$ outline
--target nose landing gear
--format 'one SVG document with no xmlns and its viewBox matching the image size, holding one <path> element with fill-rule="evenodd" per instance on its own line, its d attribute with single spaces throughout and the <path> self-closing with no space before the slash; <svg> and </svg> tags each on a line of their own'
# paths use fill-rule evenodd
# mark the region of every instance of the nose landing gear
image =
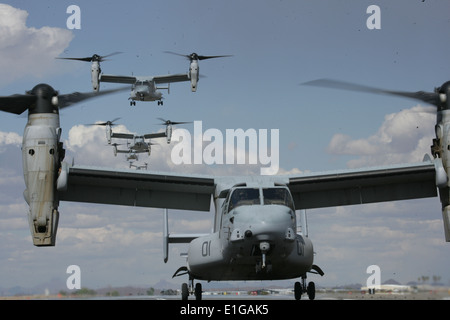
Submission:
<svg viewBox="0 0 450 320">
<path fill-rule="evenodd" d="M 194 287 L 194 277 L 192 277 L 187 268 L 187 267 L 183 266 L 178 269 L 171 278 L 187 274 L 189 275 L 189 285 L 188 283 L 184 283 L 182 284 L 181 293 L 182 300 L 188 300 L 189 295 L 195 295 L 196 300 L 202 300 L 202 287 L 201 283 L 197 283 Z"/>
<path fill-rule="evenodd" d="M 188 300 L 189 295 L 190 295 L 194 294 L 197 301 L 198 300 L 202 300 L 202 287 L 201 283 L 196 283 L 194 288 L 194 279 L 190 277 L 190 284 L 184 283 L 182 285 L 181 296 L 182 294 L 182 300 Z"/>
<path fill-rule="evenodd" d="M 308 297 L 311 301 L 315 299 L 315 283 L 313 282 L 309 282 L 307 286 L 306 283 L 306 276 L 302 276 L 302 282 L 295 282 L 294 288 L 294 292 L 295 300 L 300 300 L 303 293 L 307 293 Z"/>
<path fill-rule="evenodd" d="M 315 286 L 314 282 L 309 282 L 307 286 L 306 283 L 306 274 L 305 274 L 301 277 L 302 279 L 301 284 L 300 282 L 296 282 L 294 286 L 294 295 L 296 300 L 300 300 L 303 293 L 307 293 L 308 296 L 310 300 L 314 300 L 315 298 Z M 324 274 L 320 267 L 314 264 L 311 268 L 310 273 L 318 274 L 321 276 L 325 275 Z"/>
</svg>

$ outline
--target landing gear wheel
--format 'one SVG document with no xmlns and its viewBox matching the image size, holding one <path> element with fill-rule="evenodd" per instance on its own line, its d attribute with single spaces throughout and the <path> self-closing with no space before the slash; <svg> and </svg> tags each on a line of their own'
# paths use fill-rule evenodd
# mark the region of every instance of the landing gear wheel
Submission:
<svg viewBox="0 0 450 320">
<path fill-rule="evenodd" d="M 196 299 L 197 300 L 202 300 L 202 287 L 201 283 L 197 283 L 195 286 L 195 293 L 194 291 Z"/>
<path fill-rule="evenodd" d="M 307 289 L 307 293 L 310 300 L 314 300 L 315 298 L 315 283 L 313 282 L 309 282 Z"/>
<path fill-rule="evenodd" d="M 295 300 L 300 300 L 303 292 L 302 287 L 300 282 L 295 282 L 294 288 L 294 292 Z"/>
<path fill-rule="evenodd" d="M 182 285 L 181 292 L 182 300 L 188 300 L 189 292 L 189 291 L 187 283 L 183 283 Z"/>
</svg>

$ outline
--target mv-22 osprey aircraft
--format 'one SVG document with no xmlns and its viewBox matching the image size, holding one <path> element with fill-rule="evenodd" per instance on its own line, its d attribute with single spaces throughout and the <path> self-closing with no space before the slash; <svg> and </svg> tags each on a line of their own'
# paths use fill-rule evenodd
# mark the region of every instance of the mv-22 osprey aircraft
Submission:
<svg viewBox="0 0 450 320">
<path fill-rule="evenodd" d="M 70 201 L 159 208 L 209 211 L 212 198 L 215 206 L 213 233 L 205 235 L 173 235 L 168 232 L 167 213 L 164 225 L 164 261 L 168 260 L 168 244 L 173 243 L 189 243 L 186 265 L 176 271 L 175 276 L 186 272 L 190 281 L 182 285 L 182 298 L 186 300 L 191 293 L 199 300 L 202 296 L 201 284 L 193 281 L 302 279 L 295 283 L 295 298 L 299 300 L 305 291 L 312 300 L 315 296 L 314 283 L 306 284 L 307 273 L 324 274 L 320 267 L 314 265 L 313 244 L 306 233 L 297 233 L 296 210 L 430 197 L 440 196 L 446 241 L 450 243 L 450 217 L 448 172 L 450 159 L 450 80 L 433 92 L 407 92 L 376 90 L 372 92 L 398 95 L 421 100 L 437 107 L 436 137 L 433 142 L 432 151 L 434 159 L 426 158 L 423 162 L 349 170 L 277 176 L 254 176 L 222 177 L 74 166 L 62 161 L 64 150 L 60 141 L 59 110 L 71 103 L 92 96 L 84 94 L 60 95 L 49 85 L 38 85 L 25 95 L 16 95 L 0 98 L 0 110 L 17 114 L 28 110 L 28 120 L 23 137 L 22 157 L 26 188 L 24 195 L 29 207 L 28 218 L 34 246 L 55 246 L 60 201 Z"/>
<path fill-rule="evenodd" d="M 190 60 L 190 67 L 187 73 L 152 76 L 124 76 L 104 74 L 100 74 L 99 81 L 103 82 L 132 84 L 129 100 L 131 106 L 136 105 L 136 101 L 157 101 L 158 105 L 163 105 L 162 94 L 159 90 L 163 89 L 170 90 L 170 83 L 190 81 L 191 85 L 191 91 L 196 92 L 200 75 L 199 72 L 199 60 L 202 60 L 216 58 L 227 57 L 230 55 L 210 56 L 204 56 L 193 53 L 189 55 L 183 55 L 171 52 L 166 52 L 169 53 L 184 56 Z M 158 84 L 167 84 L 167 87 L 158 87 Z"/>
<path fill-rule="evenodd" d="M 168 51 L 165 52 L 185 57 L 190 60 L 190 67 L 187 73 L 152 76 L 127 76 L 103 74 L 100 67 L 100 62 L 105 61 L 107 57 L 121 53 L 122 52 L 115 52 L 108 55 L 102 56 L 95 54 L 91 57 L 75 58 L 69 58 L 59 57 L 56 59 L 61 59 L 91 62 L 91 79 L 93 90 L 97 92 L 100 88 L 100 82 L 104 82 L 128 84 L 132 85 L 129 99 L 130 101 L 130 106 L 136 105 L 136 101 L 157 101 L 158 105 L 163 105 L 163 98 L 162 94 L 159 90 L 164 89 L 170 91 L 170 83 L 190 81 L 191 85 L 191 91 L 196 92 L 200 75 L 199 70 L 199 61 L 209 59 L 225 57 L 229 57 L 230 55 L 205 56 L 194 53 L 188 55 L 184 55 Z M 167 84 L 167 87 L 158 87 L 159 84 Z"/>
<path fill-rule="evenodd" d="M 167 144 L 170 144 L 173 130 L 173 125 L 184 124 L 191 122 L 177 122 L 160 118 L 157 118 L 163 122 L 161 124 L 166 126 L 165 132 L 152 133 L 141 135 L 139 135 L 128 133 L 113 132 L 112 127 L 119 118 L 110 121 L 100 122 L 89 125 L 105 126 L 106 132 L 107 143 L 113 147 L 115 157 L 119 153 L 123 153 L 128 155 L 126 160 L 138 160 L 138 153 L 148 153 L 149 157 L 151 154 L 151 147 L 152 143 L 145 141 L 149 139 L 162 138 L 166 138 Z M 111 143 L 113 138 L 131 140 L 132 144 L 127 142 L 127 150 L 119 149 L 116 147 L 120 144 L 115 143 Z"/>
</svg>

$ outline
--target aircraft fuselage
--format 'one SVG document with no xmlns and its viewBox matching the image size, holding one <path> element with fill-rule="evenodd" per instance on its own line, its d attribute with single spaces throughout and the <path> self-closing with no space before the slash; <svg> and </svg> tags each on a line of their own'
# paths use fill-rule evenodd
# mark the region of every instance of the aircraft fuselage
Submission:
<svg viewBox="0 0 450 320">
<path fill-rule="evenodd" d="M 231 190 L 221 207 L 219 227 L 212 234 L 200 237 L 192 241 L 189 246 L 187 265 L 190 275 L 197 279 L 208 280 L 241 280 L 288 279 L 300 277 L 310 271 L 313 264 L 313 248 L 311 240 L 296 232 L 296 217 L 291 196 L 287 188 L 283 187 L 272 187 L 270 188 L 238 188 Z M 268 200 L 269 196 L 275 196 L 272 201 Z"/>
<path fill-rule="evenodd" d="M 158 91 L 153 81 L 137 81 L 133 86 L 130 94 L 130 98 L 131 100 L 140 101 L 157 101 L 162 99 L 162 92 Z"/>
</svg>

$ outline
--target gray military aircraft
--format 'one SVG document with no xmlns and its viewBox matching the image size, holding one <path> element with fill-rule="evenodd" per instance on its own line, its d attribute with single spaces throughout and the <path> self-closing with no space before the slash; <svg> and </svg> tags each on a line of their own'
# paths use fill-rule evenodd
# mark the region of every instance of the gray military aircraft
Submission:
<svg viewBox="0 0 450 320">
<path fill-rule="evenodd" d="M 147 170 L 148 166 L 148 163 L 145 163 L 141 165 L 137 165 L 132 162 L 134 161 L 130 161 L 129 163 L 129 167 L 132 168 L 133 166 L 136 170 L 140 170 L 142 169 Z"/>
<path fill-rule="evenodd" d="M 129 100 L 130 100 L 130 106 L 136 105 L 136 101 L 157 101 L 159 105 L 163 105 L 163 96 L 161 90 L 163 89 L 170 90 L 170 83 L 186 81 L 190 81 L 188 74 L 171 74 L 159 76 L 124 76 L 101 74 L 99 78 L 99 82 L 106 82 L 117 83 L 132 84 Z M 158 87 L 157 85 L 163 83 L 169 85 L 166 87 Z"/>
<path fill-rule="evenodd" d="M 173 130 L 173 125 L 192 123 L 190 122 L 175 122 L 161 118 L 157 118 L 162 122 L 159 124 L 167 126 L 164 132 L 153 133 L 141 135 L 137 135 L 128 133 L 123 133 L 113 132 L 112 128 L 120 118 L 115 118 L 117 119 L 94 123 L 89 125 L 105 126 L 107 141 L 109 145 L 113 146 L 114 157 L 119 153 L 127 154 L 127 160 L 139 160 L 138 153 L 148 153 L 149 157 L 151 154 L 151 142 L 147 142 L 148 139 L 163 138 L 165 137 L 168 144 L 170 144 Z M 132 140 L 132 144 L 127 141 L 127 150 L 116 148 L 122 144 L 112 143 L 112 138 L 121 139 Z"/>
<path fill-rule="evenodd" d="M 99 82 L 106 82 L 132 84 L 131 92 L 129 98 L 131 106 L 136 105 L 136 101 L 158 101 L 158 105 L 163 105 L 163 98 L 162 93 L 158 90 L 165 89 L 170 93 L 170 83 L 189 81 L 191 82 L 191 91 L 194 92 L 197 90 L 197 85 L 199 78 L 199 65 L 198 61 L 208 59 L 224 57 L 228 57 L 230 55 L 212 56 L 202 56 L 195 53 L 188 55 L 183 55 L 167 51 L 167 53 L 183 56 L 190 60 L 190 67 L 188 73 L 178 74 L 172 74 L 156 76 L 124 76 L 101 74 L 99 78 Z M 158 87 L 159 84 L 167 84 L 167 87 Z"/>
<path fill-rule="evenodd" d="M 91 62 L 91 80 L 93 89 L 96 93 L 100 89 L 99 78 L 101 71 L 100 62 L 108 60 L 105 58 L 122 53 L 123 52 L 115 52 L 110 54 L 103 56 L 96 54 L 90 57 L 76 58 L 72 58 L 58 57 L 55 59 L 73 60 L 78 61 Z"/>
<path fill-rule="evenodd" d="M 212 199 L 215 207 L 213 230 L 211 234 L 172 235 L 168 233 L 167 212 L 165 216 L 163 243 L 164 247 L 164 261 L 168 260 L 168 244 L 173 243 L 189 243 L 186 265 L 177 270 L 174 275 L 188 274 L 189 282 L 182 285 L 182 298 L 186 300 L 191 293 L 199 300 L 202 296 L 201 284 L 193 281 L 302 279 L 295 283 L 295 298 L 299 300 L 305 291 L 312 300 L 315 296 L 315 285 L 311 282 L 306 284 L 307 273 L 325 274 L 314 264 L 313 243 L 306 233 L 297 233 L 296 210 L 430 197 L 440 196 L 446 241 L 450 242 L 450 187 L 448 176 L 450 153 L 450 81 L 433 92 L 417 92 L 377 91 L 418 99 L 432 104 L 437 107 L 436 137 L 432 149 L 433 158 L 425 157 L 424 162 L 349 170 L 276 176 L 248 176 L 226 177 L 98 168 L 71 165 L 62 161 L 64 150 L 60 141 L 60 134 L 58 106 L 62 108 L 75 101 L 70 97 L 87 98 L 91 95 L 60 95 L 48 85 L 39 85 L 26 95 L 16 95 L 0 98 L 0 110 L 17 114 L 28 110 L 28 120 L 23 138 L 22 156 L 26 189 L 24 194 L 30 210 L 28 214 L 31 234 L 34 246 L 54 246 L 56 239 L 59 201 L 69 201 L 158 208 L 209 211 Z"/>
</svg>

